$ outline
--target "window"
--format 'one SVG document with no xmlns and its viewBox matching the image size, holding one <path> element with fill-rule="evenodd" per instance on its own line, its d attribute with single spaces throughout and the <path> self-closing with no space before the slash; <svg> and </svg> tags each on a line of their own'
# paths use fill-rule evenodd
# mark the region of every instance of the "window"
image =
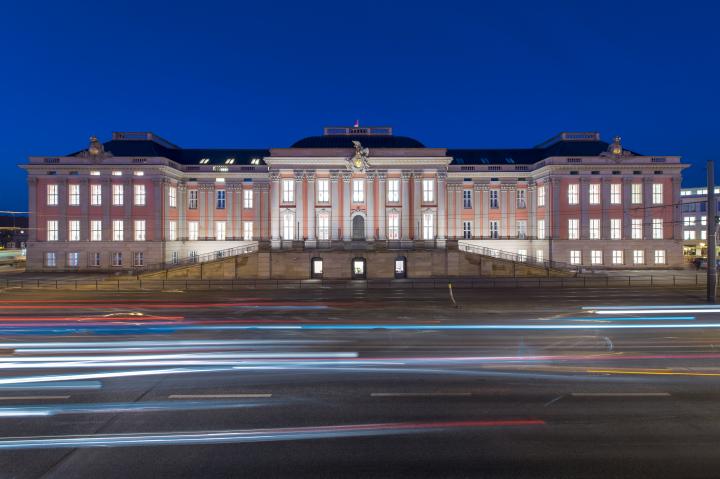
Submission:
<svg viewBox="0 0 720 479">
<path fill-rule="evenodd" d="M 523 262 L 527 260 L 527 250 L 525 249 L 518 249 L 517 252 L 518 261 Z"/>
<path fill-rule="evenodd" d="M 69 220 L 69 230 L 68 241 L 80 241 L 80 220 Z"/>
<path fill-rule="evenodd" d="M 396 179 L 388 179 L 388 193 L 387 202 L 391 202 L 394 203 L 399 202 L 400 186 L 400 180 Z"/>
<path fill-rule="evenodd" d="M 253 238 L 253 222 L 251 221 L 247 221 L 243 222 L 243 239 L 246 241 L 251 241 Z"/>
<path fill-rule="evenodd" d="M 219 221 L 215 222 L 215 239 L 219 241 L 224 241 L 226 238 L 226 223 L 223 221 Z"/>
<path fill-rule="evenodd" d="M 113 241 L 123 241 L 124 237 L 124 224 L 123 220 L 113 220 Z"/>
<path fill-rule="evenodd" d="M 696 239 L 696 235 L 694 230 L 687 230 L 683 232 L 684 238 L 686 240 L 694 240 Z"/>
<path fill-rule="evenodd" d="M 134 204 L 137 206 L 145 206 L 146 202 L 146 192 L 144 184 L 135 184 L 134 187 Z"/>
<path fill-rule="evenodd" d="M 591 253 L 591 264 L 596 265 L 600 265 L 603 263 L 602 256 L 602 251 L 600 250 L 592 250 Z"/>
<path fill-rule="evenodd" d="M 47 205 L 53 206 L 58 204 L 58 184 L 47 184 Z"/>
<path fill-rule="evenodd" d="M 621 250 L 613 250 L 612 253 L 612 263 L 615 265 L 620 265 L 624 264 L 623 251 Z"/>
<path fill-rule="evenodd" d="M 666 262 L 666 254 L 665 250 L 655 250 L 654 253 L 654 260 L 655 264 L 660 264 L 664 265 Z"/>
<path fill-rule="evenodd" d="M 621 204 L 621 184 L 620 184 L 615 183 L 610 185 L 610 203 L 618 205 Z"/>
<path fill-rule="evenodd" d="M 540 219 L 538 220 L 537 221 L 537 239 L 541 240 L 545 239 L 545 221 L 544 219 Z"/>
<path fill-rule="evenodd" d="M 226 193 L 224 189 L 221 189 L 216 191 L 216 208 L 219 209 L 225 209 L 226 203 Z"/>
<path fill-rule="evenodd" d="M 498 190 L 490 190 L 490 195 L 489 199 L 490 203 L 490 208 L 498 208 Z"/>
<path fill-rule="evenodd" d="M 633 250 L 633 264 L 639 265 L 644 264 L 644 250 Z"/>
<path fill-rule="evenodd" d="M 133 257 L 133 266 L 140 267 L 140 266 L 144 266 L 144 253 L 142 252 L 134 252 Z"/>
<path fill-rule="evenodd" d="M 330 201 L 329 190 L 329 179 L 317 179 L 317 201 L 320 203 L 327 203 Z"/>
<path fill-rule="evenodd" d="M 522 209 L 526 208 L 526 190 L 524 189 L 519 189 L 516 191 L 517 197 L 516 196 L 517 202 L 517 207 L 518 209 Z"/>
<path fill-rule="evenodd" d="M 663 204 L 663 184 L 661 183 L 654 183 L 652 186 L 652 203 L 655 204 Z"/>
<path fill-rule="evenodd" d="M 189 256 L 190 262 L 197 262 L 198 257 L 198 253 L 196 250 L 192 250 L 189 252 Z"/>
<path fill-rule="evenodd" d="M 423 194 L 423 202 L 430 203 L 434 202 L 434 179 L 426 178 L 422 180 Z"/>
<path fill-rule="evenodd" d="M 171 185 L 168 189 L 168 203 L 169 207 L 177 207 L 177 188 Z"/>
<path fill-rule="evenodd" d="M 318 239 L 323 240 L 329 240 L 330 236 L 329 215 L 325 213 L 323 213 L 318 216 Z"/>
<path fill-rule="evenodd" d="M 499 238 L 499 222 L 495 220 L 489 222 L 490 230 L 490 238 L 495 239 Z"/>
<path fill-rule="evenodd" d="M 631 221 L 631 239 L 642 239 L 642 230 L 643 226 L 642 222 L 643 220 L 639 218 L 633 218 Z"/>
<path fill-rule="evenodd" d="M 282 217 L 282 236 L 281 234 L 283 240 L 290 240 L 294 239 L 294 225 L 295 221 L 294 218 L 294 214 L 290 212 L 285 212 Z"/>
<path fill-rule="evenodd" d="M 48 220 L 47 223 L 47 241 L 58 241 L 58 221 L 56 220 Z"/>
<path fill-rule="evenodd" d="M 97 252 L 92 252 L 94 253 L 90 253 L 89 260 L 89 262 L 90 266 L 97 267 L 101 266 L 101 253 Z"/>
<path fill-rule="evenodd" d="M 178 264 L 179 262 L 179 258 L 178 251 L 172 251 L 171 254 L 171 263 L 174 264 Z M 222 252 L 218 252 L 221 254 L 222 256 Z"/>
<path fill-rule="evenodd" d="M 700 239 L 702 240 L 706 240 L 707 238 L 707 231 L 705 230 L 701 230 L 700 233 Z"/>
<path fill-rule="evenodd" d="M 115 206 L 119 206 L 123 205 L 123 185 L 119 184 L 115 184 L 113 185 L 112 186 L 113 195 L 112 204 Z"/>
<path fill-rule="evenodd" d="M 535 259 L 539 262 L 543 262 L 544 260 L 544 251 L 540 249 L 535 251 Z"/>
<path fill-rule="evenodd" d="M 684 219 L 684 226 L 687 227 L 695 227 L 696 222 L 696 218 L 693 216 L 685 216 Z"/>
<path fill-rule="evenodd" d="M 701 216 L 701 226 L 706 226 L 707 224 L 707 216 Z"/>
<path fill-rule="evenodd" d="M 45 255 L 45 266 L 50 267 L 56 267 L 56 253 L 54 252 L 46 252 Z"/>
<path fill-rule="evenodd" d="M 94 170 L 92 171 L 90 171 L 90 175 L 93 176 L 100 176 L 100 171 Z"/>
<path fill-rule="evenodd" d="M 527 237 L 527 221 L 525 220 L 518 220 L 516 224 L 517 234 L 518 239 L 526 239 Z"/>
<path fill-rule="evenodd" d="M 430 240 L 434 239 L 434 215 L 431 213 L 423 213 L 423 240 Z"/>
<path fill-rule="evenodd" d="M 251 189 L 244 189 L 243 192 L 243 208 L 248 209 L 252 209 L 253 207 L 253 190 Z"/>
<path fill-rule="evenodd" d="M 122 171 L 121 171 L 115 170 L 117 171 L 112 171 L 112 176 L 122 176 Z"/>
<path fill-rule="evenodd" d="M 600 184 L 594 183 L 589 185 L 589 204 L 594 205 L 600 205 Z"/>
<path fill-rule="evenodd" d="M 198 190 L 193 189 L 188 191 L 188 208 L 191 209 L 197 209 L 198 207 Z"/>
<path fill-rule="evenodd" d="M 472 207 L 472 190 L 466 190 L 463 190 L 463 207 L 466 209 L 471 209 Z"/>
<path fill-rule="evenodd" d="M 91 184 L 91 205 L 98 206 L 102 204 L 102 188 L 100 184 Z"/>
<path fill-rule="evenodd" d="M 193 241 L 197 241 L 200 230 L 200 224 L 196 221 L 188 221 L 188 240 Z"/>
<path fill-rule="evenodd" d="M 134 237 L 135 241 L 146 241 L 146 235 L 145 220 L 134 220 Z"/>
<path fill-rule="evenodd" d="M 631 203 L 634 204 L 642 204 L 642 187 L 643 187 L 642 183 L 633 183 L 631 186 Z"/>
<path fill-rule="evenodd" d="M 570 264 L 573 265 L 577 265 L 581 264 L 581 251 L 577 250 L 571 250 L 570 253 Z"/>
<path fill-rule="evenodd" d="M 91 241 L 102 241 L 102 220 L 93 220 L 89 223 L 91 223 Z"/>
<path fill-rule="evenodd" d="M 611 219 L 610 222 L 611 229 L 610 234 L 610 238 L 613 239 L 621 239 L 622 237 L 621 228 L 622 230 L 622 223 L 621 219 Z"/>
<path fill-rule="evenodd" d="M 544 207 L 545 205 L 545 189 L 544 184 L 543 186 L 539 186 L 537 189 L 537 199 L 538 207 Z"/>
<path fill-rule="evenodd" d="M 471 239 L 472 237 L 472 222 L 468 221 L 464 221 L 463 224 L 463 238 L 466 239 Z"/>
<path fill-rule="evenodd" d="M 317 279 L 322 278 L 323 268 L 323 263 L 322 258 L 315 257 L 311 259 L 311 277 Z"/>
<path fill-rule="evenodd" d="M 654 218 L 656 219 L 652 219 L 652 231 L 653 239 L 663 239 L 663 219 Z"/>
<path fill-rule="evenodd" d="M 111 254 L 112 260 L 112 266 L 116 267 L 121 266 L 122 266 L 122 252 L 114 252 Z"/>
<path fill-rule="evenodd" d="M 363 203 L 365 200 L 364 190 L 364 186 L 365 180 L 363 179 L 352 179 L 352 199 L 353 203 Z"/>
<path fill-rule="evenodd" d="M 70 184 L 69 187 L 68 205 L 75 206 L 80 205 L 80 184 Z"/>
<path fill-rule="evenodd" d="M 144 176 L 144 171 L 135 171 L 132 173 L 136 176 Z"/>
<path fill-rule="evenodd" d="M 568 204 L 571 205 L 575 205 L 579 204 L 579 185 L 575 183 L 573 184 L 569 184 L 568 187 Z"/>
<path fill-rule="evenodd" d="M 76 268 L 79 267 L 79 252 L 68 252 L 67 255 L 67 266 Z"/>
<path fill-rule="evenodd" d="M 572 240 L 575 239 L 575 240 L 579 239 L 579 220 L 577 219 L 569 219 L 568 222 L 568 239 Z"/>
<path fill-rule="evenodd" d="M 393 240 L 399 240 L 399 213 L 388 213 L 388 239 Z"/>
<path fill-rule="evenodd" d="M 282 179 L 282 199 L 283 203 L 294 203 L 294 179 Z"/>
</svg>

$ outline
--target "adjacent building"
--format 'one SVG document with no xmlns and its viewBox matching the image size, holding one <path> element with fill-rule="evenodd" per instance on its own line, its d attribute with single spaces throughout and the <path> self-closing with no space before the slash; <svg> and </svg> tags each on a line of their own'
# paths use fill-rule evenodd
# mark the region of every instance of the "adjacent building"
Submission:
<svg viewBox="0 0 720 479">
<path fill-rule="evenodd" d="M 513 253 L 522 257 L 604 268 L 665 268 L 683 265 L 683 234 L 680 206 L 682 164 L 679 157 L 644 155 L 624 148 L 619 137 L 607 144 L 596 132 L 564 132 L 534 147 L 497 149 L 428 147 L 414 138 L 395 135 L 390 127 L 326 127 L 321 135 L 303 138 L 287 148 L 257 149 L 182 148 L 150 132 L 116 132 L 105 144 L 93 137 L 86 149 L 61 156 L 33 156 L 22 167 L 28 172 L 30 223 L 28 245 L 28 270 L 122 270 L 167 263 L 254 244 L 260 252 L 308 251 L 308 257 L 329 259 L 341 251 L 394 251 L 406 261 L 405 251 L 428 251 L 423 264 L 403 265 L 416 276 L 429 276 L 440 270 L 452 275 L 452 267 L 438 268 L 446 254 L 462 245 Z M 362 275 L 372 274 L 373 260 L 362 254 Z M 323 263 L 307 265 L 306 276 L 316 276 Z"/>
<path fill-rule="evenodd" d="M 691 261 L 697 257 L 707 257 L 707 230 L 708 212 L 707 198 L 708 190 L 706 186 L 701 187 L 683 188 L 681 191 L 681 203 L 683 239 L 683 253 L 687 261 Z M 715 187 L 715 194 L 720 196 L 720 187 Z M 720 200 L 718 204 L 720 212 Z"/>
</svg>

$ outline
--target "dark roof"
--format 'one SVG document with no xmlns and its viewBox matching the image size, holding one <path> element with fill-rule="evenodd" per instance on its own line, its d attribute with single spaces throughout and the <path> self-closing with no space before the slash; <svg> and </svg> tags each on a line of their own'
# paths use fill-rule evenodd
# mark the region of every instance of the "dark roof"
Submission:
<svg viewBox="0 0 720 479">
<path fill-rule="evenodd" d="M 291 147 L 294 148 L 353 148 L 353 140 L 359 141 L 363 147 L 374 148 L 425 148 L 425 146 L 419 141 L 409 137 L 389 135 L 327 135 L 323 136 L 312 136 L 304 138 L 294 143 Z"/>
<path fill-rule="evenodd" d="M 269 150 L 265 149 L 198 149 L 170 148 L 151 140 L 111 140 L 103 144 L 106 152 L 110 152 L 113 156 L 126 157 L 164 157 L 181 164 L 198 164 L 201 159 L 206 158 L 210 160 L 207 164 L 224 164 L 227 159 L 234 157 L 236 165 L 250 164 L 251 159 L 269 156 Z M 81 152 L 77 152 L 68 156 L 76 156 Z"/>
<path fill-rule="evenodd" d="M 603 141 L 565 141 L 561 140 L 544 148 L 508 149 L 447 149 L 447 155 L 454 158 L 452 164 L 532 164 L 549 157 L 558 156 L 580 157 L 587 156 L 596 156 L 608 151 L 609 144 Z M 637 155 L 638 153 L 630 151 L 631 154 Z"/>
</svg>

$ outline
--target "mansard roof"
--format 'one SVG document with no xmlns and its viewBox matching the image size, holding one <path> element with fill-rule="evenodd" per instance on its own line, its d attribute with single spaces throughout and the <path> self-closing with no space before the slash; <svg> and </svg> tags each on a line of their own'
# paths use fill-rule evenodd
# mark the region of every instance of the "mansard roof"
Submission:
<svg viewBox="0 0 720 479">
<path fill-rule="evenodd" d="M 360 141 L 363 147 L 374 148 L 426 148 L 423 144 L 417 140 L 406 136 L 384 135 L 324 135 L 320 136 L 312 136 L 304 138 L 294 143 L 290 148 L 354 148 L 352 141 Z"/>
</svg>

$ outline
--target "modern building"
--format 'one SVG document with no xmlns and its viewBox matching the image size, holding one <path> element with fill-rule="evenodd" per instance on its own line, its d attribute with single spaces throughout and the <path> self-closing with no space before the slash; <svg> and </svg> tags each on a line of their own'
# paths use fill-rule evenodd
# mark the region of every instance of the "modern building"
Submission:
<svg viewBox="0 0 720 479">
<path fill-rule="evenodd" d="M 708 190 L 706 186 L 701 187 L 683 188 L 681 191 L 683 242 L 683 253 L 687 261 L 691 261 L 697 257 L 707 257 L 707 227 L 708 215 L 707 198 Z M 720 187 L 715 187 L 715 194 L 720 196 Z M 720 200 L 718 204 L 720 212 Z"/>
<path fill-rule="evenodd" d="M 428 147 L 416 139 L 394 135 L 391 127 L 326 127 L 322 135 L 300 139 L 288 148 L 258 149 L 189 149 L 178 146 L 152 133 L 113 133 L 111 140 L 101 144 L 94 136 L 86 149 L 61 156 L 33 156 L 22 167 L 28 172 L 30 224 L 28 270 L 124 270 L 159 263 L 169 263 L 235 248 L 257 247 L 261 277 L 316 277 L 329 274 L 335 277 L 384 277 L 401 267 L 401 273 L 414 277 L 463 274 L 473 269 L 456 266 L 456 251 L 502 251 L 529 258 L 605 268 L 665 268 L 683 265 L 680 195 L 682 164 L 677 156 L 649 156 L 623 148 L 619 136 L 611 143 L 603 142 L 597 132 L 565 132 L 534 147 L 498 149 Z M 328 265 L 343 265 L 328 274 Z"/>
</svg>

